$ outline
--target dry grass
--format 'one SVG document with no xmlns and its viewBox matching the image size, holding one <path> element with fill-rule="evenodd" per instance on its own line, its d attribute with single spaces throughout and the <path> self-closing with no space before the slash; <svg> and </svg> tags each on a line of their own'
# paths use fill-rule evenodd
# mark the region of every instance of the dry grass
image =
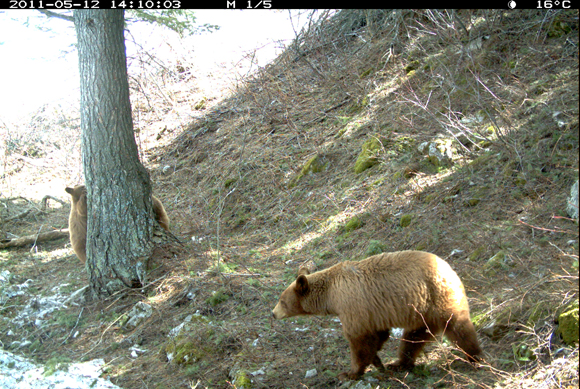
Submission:
<svg viewBox="0 0 580 389">
<path fill-rule="evenodd" d="M 314 388 L 341 387 L 335 375 L 348 367 L 349 353 L 338 322 L 330 318 L 306 318 L 272 323 L 269 313 L 282 289 L 292 280 L 300 263 L 312 259 L 322 268 L 343 260 L 362 258 L 373 240 L 387 250 L 422 249 L 445 257 L 464 280 L 486 360 L 477 370 L 460 362 L 446 343 L 435 344 L 414 371 L 380 378 L 373 369 L 367 376 L 377 378 L 372 387 L 568 388 L 578 386 L 578 346 L 566 347 L 555 333 L 554 319 L 564 306 L 578 298 L 578 225 L 563 214 L 570 186 L 578 177 L 578 12 L 427 11 L 401 12 L 344 11 L 324 14 L 283 55 L 220 98 L 198 87 L 187 58 L 179 58 L 155 68 L 144 60 L 143 73 L 132 80 L 137 138 L 154 183 L 154 190 L 169 212 L 172 230 L 185 241 L 183 251 L 160 251 L 152 266 L 151 284 L 141 290 L 132 290 L 95 304 L 69 308 L 51 317 L 56 324 L 45 329 L 9 326 L 17 336 L 0 335 L 5 348 L 16 338 L 40 339 L 36 346 L 15 350 L 43 362 L 59 354 L 74 360 L 105 357 L 108 375 L 123 388 L 159 387 L 239 388 L 235 373 L 243 370 L 255 388 Z M 79 179 L 78 138 L 49 136 L 75 158 L 68 159 L 42 142 L 43 156 L 29 156 L 37 163 L 56 163 L 59 169 L 35 169 L 17 156 L 25 152 L 7 150 L 14 133 L 6 130 L 2 194 L 32 197 L 20 183 L 48 181 L 63 188 Z M 35 279 L 35 294 L 48 293 L 52 285 L 67 283 L 79 288 L 88 281 L 70 251 L 50 254 L 67 243 L 40 246 L 34 255 L 24 250 L 1 253 L 0 269 L 8 269 L 22 280 Z M 165 352 L 169 331 L 197 312 L 205 319 L 186 334 L 196 345 L 196 362 L 187 366 L 167 362 Z M 452 167 L 436 168 L 415 151 L 418 144 L 437 136 L 457 139 Z M 3 231 L 23 235 L 41 226 L 66 226 L 66 208 L 57 208 L 43 215 L 5 223 Z M 359 175 L 352 170 L 363 143 L 374 136 L 382 141 L 379 163 Z M 144 324 L 131 331 L 123 327 L 123 317 L 138 300 L 152 304 L 155 314 Z M 288 185 L 314 155 L 322 161 L 322 171 L 305 175 L 295 186 Z M 3 303 L 1 315 L 10 319 L 31 296 Z M 385 363 L 395 357 L 396 341 L 389 341 L 382 352 Z M 131 359 L 128 349 L 136 344 L 147 352 Z M 360 219 L 360 228 L 344 228 L 354 215 Z M 402 215 L 412 215 L 411 224 L 404 229 L 399 224 Z M 493 265 L 487 260 L 503 251 L 503 260 Z M 319 373 L 313 378 L 303 378 L 312 367 Z M 485 335 L 492 323 L 498 333 Z"/>
</svg>

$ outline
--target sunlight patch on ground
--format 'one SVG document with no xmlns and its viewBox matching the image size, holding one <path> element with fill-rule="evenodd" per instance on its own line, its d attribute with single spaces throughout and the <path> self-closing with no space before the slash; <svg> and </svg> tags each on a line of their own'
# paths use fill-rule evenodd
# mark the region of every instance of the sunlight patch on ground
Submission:
<svg viewBox="0 0 580 389">
<path fill-rule="evenodd" d="M 298 251 L 304 248 L 309 243 L 335 229 L 339 225 L 344 223 L 349 218 L 353 216 L 351 212 L 346 211 L 330 217 L 324 222 L 320 224 L 319 228 L 315 231 L 302 234 L 296 239 L 288 243 L 273 253 L 276 255 L 284 255 L 293 253 L 294 251 Z"/>
</svg>

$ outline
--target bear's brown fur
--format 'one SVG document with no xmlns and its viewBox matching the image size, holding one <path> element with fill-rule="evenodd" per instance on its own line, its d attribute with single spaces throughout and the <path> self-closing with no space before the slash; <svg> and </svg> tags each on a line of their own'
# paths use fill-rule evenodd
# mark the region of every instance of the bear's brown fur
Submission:
<svg viewBox="0 0 580 389">
<path fill-rule="evenodd" d="M 73 249 L 80 260 L 85 264 L 86 258 L 86 246 L 87 216 L 86 189 L 84 185 L 78 185 L 73 188 L 68 187 L 64 190 L 72 196 L 71 211 L 69 217 L 69 229 L 70 239 Z M 169 231 L 169 219 L 161 201 L 154 196 L 152 196 L 155 218 L 162 228 Z"/>
<path fill-rule="evenodd" d="M 404 328 L 399 350 L 399 359 L 391 367 L 408 369 L 413 367 L 417 356 L 427 342 L 432 341 L 434 334 L 442 333 L 461 348 L 471 362 L 475 361 L 482 352 L 470 317 L 468 303 L 462 282 L 446 261 L 433 254 L 417 251 L 403 251 L 377 255 L 358 262 L 346 261 L 324 270 L 311 274 L 306 267 L 300 269 L 298 278 L 283 292 L 278 303 L 273 310 L 273 316 L 278 319 L 300 315 L 338 315 L 342 323 L 344 336 L 349 341 L 351 353 L 351 368 L 349 372 L 340 374 L 339 379 L 356 379 L 362 375 L 368 365 L 372 364 L 382 371 L 386 370 L 377 354 L 389 336 L 391 328 Z"/>
<path fill-rule="evenodd" d="M 64 190 L 72 196 L 71 211 L 69 217 L 69 230 L 70 240 L 74 251 L 83 264 L 86 262 L 86 242 L 87 218 L 86 189 L 84 185 L 78 185 L 73 188 L 68 187 Z"/>
</svg>

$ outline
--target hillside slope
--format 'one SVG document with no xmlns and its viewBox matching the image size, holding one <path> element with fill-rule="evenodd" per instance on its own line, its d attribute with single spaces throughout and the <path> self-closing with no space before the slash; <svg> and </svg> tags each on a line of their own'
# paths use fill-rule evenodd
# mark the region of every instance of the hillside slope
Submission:
<svg viewBox="0 0 580 389">
<path fill-rule="evenodd" d="M 486 360 L 476 369 L 461 362 L 444 341 L 432 346 L 414 371 L 382 377 L 373 368 L 357 387 L 529 387 L 562 388 L 578 386 L 578 344 L 564 342 L 556 322 L 565 312 L 578 312 L 578 226 L 566 211 L 571 186 L 578 180 L 578 12 L 494 11 L 344 11 L 324 14 L 278 58 L 221 98 L 207 97 L 197 88 L 193 70 L 183 65 L 159 76 L 168 87 L 153 109 L 148 103 L 156 97 L 154 89 L 136 91 L 133 98 L 140 140 L 144 158 L 153 178 L 156 195 L 163 201 L 171 219 L 171 228 L 184 242 L 183 248 L 161 248 L 147 287 L 97 303 L 67 306 L 48 315 L 48 326 L 35 326 L 32 319 L 18 326 L 19 308 L 65 284 L 69 292 L 86 284 L 86 276 L 69 250 L 60 252 L 65 243 L 41 246 L 39 254 L 23 263 L 15 251 L 2 254 L 0 269 L 18 275 L 11 284 L 33 279 L 31 292 L 2 302 L 4 321 L 11 334 L 0 334 L 3 347 L 57 366 L 74 361 L 104 357 L 108 364 L 105 373 L 119 387 L 298 388 L 356 387 L 354 383 L 341 384 L 335 376 L 349 365 L 348 347 L 340 332 L 340 322 L 332 318 L 301 318 L 273 323 L 270 312 L 282 290 L 293 280 L 300 264 L 311 259 L 321 269 L 344 260 L 358 260 L 379 252 L 415 249 L 433 252 L 446 259 L 463 279 Z M 66 225 L 66 208 L 60 208 L 41 219 L 3 228 L 24 229 L 48 222 L 57 228 Z M 133 325 L 130 312 L 137 302 L 145 302 L 152 315 Z M 397 339 L 386 343 L 381 359 L 391 362 L 396 356 Z M 174 121 L 175 111 L 195 110 L 194 121 Z M 14 339 L 31 340 L 26 346 L 14 345 Z M 61 174 L 72 181 L 74 167 Z"/>
</svg>

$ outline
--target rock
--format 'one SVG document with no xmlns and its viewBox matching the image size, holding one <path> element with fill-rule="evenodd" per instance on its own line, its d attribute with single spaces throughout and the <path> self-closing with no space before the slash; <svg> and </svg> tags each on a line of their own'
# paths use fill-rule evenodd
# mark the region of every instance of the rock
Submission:
<svg viewBox="0 0 580 389">
<path fill-rule="evenodd" d="M 570 217 L 574 219 L 578 219 L 579 215 L 579 181 L 578 179 L 571 189 L 570 196 L 567 202 L 567 212 Z"/>
<path fill-rule="evenodd" d="M 557 331 L 567 345 L 572 346 L 579 343 L 579 300 L 575 300 L 568 305 L 564 311 L 558 317 L 558 322 L 559 326 Z"/>
<path fill-rule="evenodd" d="M 444 139 L 437 139 L 430 142 L 423 142 L 418 146 L 418 150 L 423 154 L 427 156 L 430 162 L 437 167 L 442 166 L 447 166 L 452 164 L 453 151 L 452 146 L 452 141 Z"/>
<path fill-rule="evenodd" d="M 143 302 L 138 302 L 128 314 L 128 319 L 125 325 L 126 329 L 131 329 L 135 328 L 145 320 L 151 316 L 154 311 L 150 305 Z"/>
<path fill-rule="evenodd" d="M 363 381 L 364 380 L 359 380 L 361 381 L 357 381 L 355 385 L 350 388 L 353 389 L 373 389 L 373 387 L 374 387 L 372 383 Z"/>
<path fill-rule="evenodd" d="M 317 374 L 317 370 L 315 369 L 310 369 L 312 370 L 308 370 L 305 375 L 305 378 L 311 378 L 316 376 Z"/>
<path fill-rule="evenodd" d="M 312 174 L 321 172 L 327 167 L 328 163 L 323 157 L 319 155 L 315 155 L 314 157 L 310 158 L 302 168 L 300 172 L 289 182 L 288 187 L 291 188 L 297 185 L 300 180 L 305 176 Z"/>
<path fill-rule="evenodd" d="M 378 156 L 379 152 L 382 148 L 382 144 L 380 140 L 374 137 L 369 139 L 363 144 L 361 152 L 358 157 L 355 163 L 354 169 L 355 173 L 360 173 L 379 163 Z"/>
</svg>

